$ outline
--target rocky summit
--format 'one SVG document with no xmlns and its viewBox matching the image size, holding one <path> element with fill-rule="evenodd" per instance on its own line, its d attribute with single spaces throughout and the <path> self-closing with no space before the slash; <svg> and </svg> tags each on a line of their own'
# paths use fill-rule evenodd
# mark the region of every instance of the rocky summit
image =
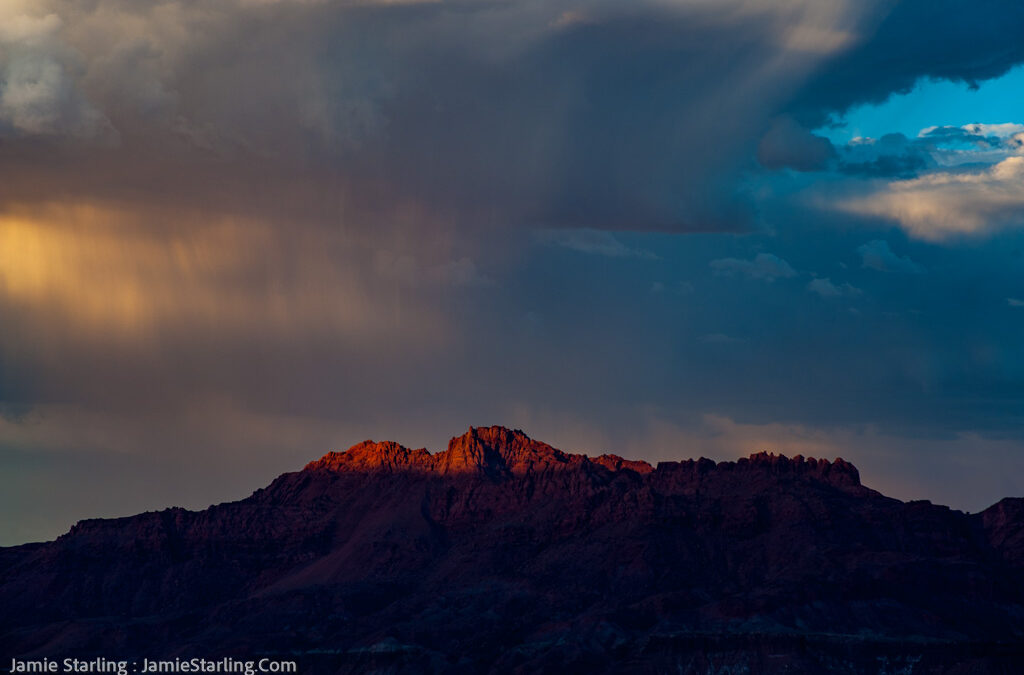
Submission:
<svg viewBox="0 0 1024 675">
<path fill-rule="evenodd" d="M 246 499 L 195 512 L 176 508 L 119 519 L 81 521 L 56 541 L 0 549 L 0 657 L 25 659 L 268 658 L 297 661 L 303 673 L 539 672 L 732 674 L 747 673 L 995 674 L 1024 672 L 1024 499 L 1006 499 L 979 514 L 967 514 L 926 502 L 900 502 L 862 485 L 856 468 L 849 463 L 760 453 L 735 462 L 691 461 L 650 464 L 610 455 L 595 457 L 565 453 L 511 429 L 474 427 L 436 454 L 387 442 L 364 442 L 283 475 Z"/>
</svg>

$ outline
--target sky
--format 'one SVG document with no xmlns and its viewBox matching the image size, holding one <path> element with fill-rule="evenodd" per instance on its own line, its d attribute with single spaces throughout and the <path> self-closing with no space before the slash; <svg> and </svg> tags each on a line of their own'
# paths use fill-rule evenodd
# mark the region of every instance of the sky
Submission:
<svg viewBox="0 0 1024 675">
<path fill-rule="evenodd" d="M 1024 46 L 1024 4 L 1011 0 L 641 0 L 626 4 L 604 0 L 2 0 L 0 15 L 0 546 L 54 538 L 81 518 L 118 516 L 177 505 L 193 508 L 244 497 L 282 472 L 370 437 L 437 451 L 471 425 L 503 424 L 569 451 L 661 461 L 701 456 L 728 461 L 761 450 L 853 461 L 866 484 L 899 499 L 926 499 L 972 512 L 1024 491 Z"/>
</svg>

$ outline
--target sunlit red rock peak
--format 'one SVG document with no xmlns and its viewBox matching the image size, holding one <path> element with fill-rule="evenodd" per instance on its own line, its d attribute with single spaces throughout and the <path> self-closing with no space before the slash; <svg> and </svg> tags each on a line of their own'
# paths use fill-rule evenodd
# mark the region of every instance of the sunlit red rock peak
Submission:
<svg viewBox="0 0 1024 675">
<path fill-rule="evenodd" d="M 518 429 L 513 430 L 500 426 L 485 427 L 470 427 L 467 432 L 450 440 L 446 450 L 432 454 L 424 448 L 411 449 L 394 442 L 363 441 L 342 452 L 331 452 L 305 466 L 305 471 L 426 472 L 441 474 L 480 474 L 493 477 L 514 476 L 573 469 L 586 470 L 598 467 L 614 472 L 626 470 L 645 475 L 656 471 L 668 474 L 680 471 L 699 474 L 714 470 L 727 471 L 757 470 L 774 474 L 811 475 L 835 484 L 860 485 L 859 472 L 853 465 L 840 458 L 833 461 L 797 456 L 790 458 L 783 455 L 760 452 L 734 462 L 716 462 L 704 458 L 677 462 L 660 462 L 656 469 L 646 461 L 625 459 L 611 453 L 594 457 L 564 452 L 546 443 L 534 440 Z"/>
</svg>

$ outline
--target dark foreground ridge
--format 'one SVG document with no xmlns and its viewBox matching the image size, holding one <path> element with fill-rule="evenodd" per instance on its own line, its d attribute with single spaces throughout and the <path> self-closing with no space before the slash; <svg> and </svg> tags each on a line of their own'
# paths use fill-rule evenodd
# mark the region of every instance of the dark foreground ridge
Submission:
<svg viewBox="0 0 1024 675">
<path fill-rule="evenodd" d="M 219 658 L 296 660 L 302 673 L 418 672 L 758 673 L 987 674 L 1024 672 L 1024 499 L 1007 499 L 973 516 L 926 502 L 903 503 L 864 487 L 851 463 L 759 454 L 734 462 L 692 461 L 649 464 L 609 455 L 593 458 L 562 452 L 516 431 L 493 427 L 471 429 L 438 454 L 370 440 L 280 477 L 247 499 L 195 512 L 175 508 L 121 519 L 82 521 L 55 542 L 0 549 L 0 655 L 5 671 L 12 658 Z"/>
</svg>

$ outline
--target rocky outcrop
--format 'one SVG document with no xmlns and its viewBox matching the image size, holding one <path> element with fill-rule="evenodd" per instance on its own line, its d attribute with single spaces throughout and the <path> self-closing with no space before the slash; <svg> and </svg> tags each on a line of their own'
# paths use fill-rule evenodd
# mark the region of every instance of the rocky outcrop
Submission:
<svg viewBox="0 0 1024 675">
<path fill-rule="evenodd" d="M 446 450 L 433 455 L 424 449 L 413 450 L 392 442 L 365 441 L 343 452 L 332 452 L 306 466 L 305 471 L 428 472 L 443 475 L 465 474 L 486 476 L 494 478 L 529 475 L 538 472 L 566 469 L 579 469 L 594 464 L 613 471 L 626 469 L 642 473 L 649 473 L 653 468 L 646 462 L 625 460 L 614 455 L 605 455 L 592 459 L 582 455 L 567 454 L 547 444 L 533 440 L 520 431 L 494 426 L 483 428 L 471 428 L 461 436 L 451 439 Z"/>
<path fill-rule="evenodd" d="M 900 503 L 861 485 L 857 469 L 848 463 L 760 453 L 731 463 L 701 459 L 652 465 L 611 455 L 596 457 L 565 453 L 515 430 L 474 427 L 437 453 L 369 441 L 326 455 L 297 472 L 285 474 L 247 499 L 197 512 L 175 509 L 120 519 L 83 521 L 55 542 L 0 549 L 0 653 L 21 656 L 197 656 L 274 654 L 295 657 L 311 672 L 449 672 L 581 670 L 597 672 L 849 672 L 977 673 L 1024 672 L 1024 499 L 1007 499 L 980 514 L 969 515 L 925 502 Z"/>
<path fill-rule="evenodd" d="M 306 466 L 305 471 L 407 472 L 431 472 L 443 475 L 464 473 L 494 477 L 527 475 L 550 470 L 573 469 L 586 470 L 595 465 L 611 471 L 629 470 L 642 475 L 655 470 L 648 462 L 627 460 L 615 455 L 603 455 L 592 458 L 582 455 L 565 453 L 545 443 L 533 440 L 521 431 L 492 426 L 484 428 L 470 428 L 465 434 L 451 439 L 446 450 L 433 455 L 424 448 L 413 450 L 392 442 L 364 441 L 343 452 L 331 452 Z M 792 458 L 780 455 L 761 452 L 734 462 L 715 463 L 710 460 L 659 463 L 658 470 L 667 472 L 682 471 L 697 475 L 713 470 L 727 471 L 748 469 L 774 475 L 808 476 L 837 485 L 860 486 L 859 472 L 853 465 L 839 458 L 834 461 L 796 456 Z"/>
</svg>

